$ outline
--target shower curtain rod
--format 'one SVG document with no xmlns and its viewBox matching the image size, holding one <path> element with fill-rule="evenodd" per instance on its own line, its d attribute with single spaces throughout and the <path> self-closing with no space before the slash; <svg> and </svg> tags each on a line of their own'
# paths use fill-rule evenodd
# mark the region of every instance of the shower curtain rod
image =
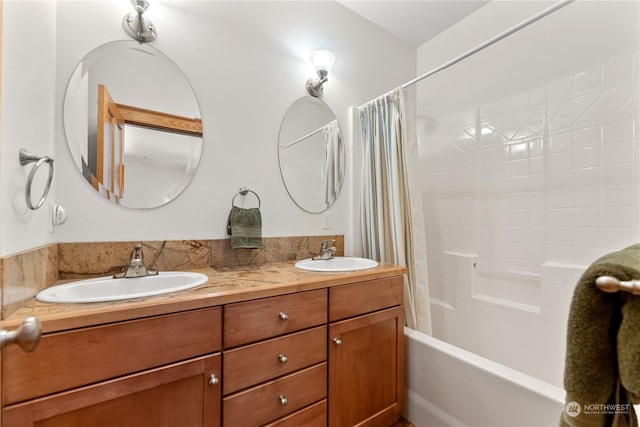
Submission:
<svg viewBox="0 0 640 427">
<path fill-rule="evenodd" d="M 425 73 L 402 85 L 398 88 L 404 89 L 422 80 L 448 68 L 503 39 L 537 21 L 575 1 L 576 0 L 563 0 L 551 6 L 532 16 L 511 28 L 497 35 L 490 39 L 443 64 Z M 367 104 L 363 104 L 362 107 Z"/>
<path fill-rule="evenodd" d="M 279 146 L 278 148 L 280 148 L 284 149 L 299 143 L 308 138 L 326 129 L 330 125 L 334 122 L 337 122 L 337 119 L 335 119 L 315 130 L 301 137 L 300 137 L 293 141 L 289 143 L 280 145 Z"/>
</svg>

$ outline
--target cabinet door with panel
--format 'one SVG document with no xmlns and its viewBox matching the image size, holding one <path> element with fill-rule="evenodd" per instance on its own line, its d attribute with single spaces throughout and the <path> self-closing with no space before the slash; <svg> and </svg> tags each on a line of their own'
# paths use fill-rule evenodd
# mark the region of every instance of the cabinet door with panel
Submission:
<svg viewBox="0 0 640 427">
<path fill-rule="evenodd" d="M 14 345 L 2 349 L 2 415 L 4 427 L 65 427 L 102 426 L 106 427 L 219 426 L 221 418 L 220 410 L 221 392 L 221 307 L 207 308 L 48 333 L 44 335 L 34 352 L 24 353 Z"/>
<path fill-rule="evenodd" d="M 333 323 L 329 326 L 329 349 L 328 353 L 329 379 L 329 427 L 355 426 L 380 427 L 389 426 L 398 420 L 404 400 L 404 322 L 403 307 L 400 306 Z"/>
<path fill-rule="evenodd" d="M 3 407 L 3 427 L 138 427 L 143 426 L 166 427 L 216 427 L 220 425 L 221 387 L 219 383 L 221 364 L 219 353 L 130 375 L 20 403 Z"/>
</svg>

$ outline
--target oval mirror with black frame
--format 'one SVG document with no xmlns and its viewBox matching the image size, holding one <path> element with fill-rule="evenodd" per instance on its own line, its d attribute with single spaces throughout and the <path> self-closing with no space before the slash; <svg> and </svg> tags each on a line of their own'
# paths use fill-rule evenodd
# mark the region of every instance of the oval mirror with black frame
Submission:
<svg viewBox="0 0 640 427">
<path fill-rule="evenodd" d="M 302 209 L 311 213 L 325 212 L 336 200 L 342 187 L 345 169 L 345 152 L 341 130 L 334 113 L 321 99 L 309 96 L 305 96 L 295 101 L 286 112 L 281 125 L 278 146 L 278 155 L 281 173 L 284 184 L 292 200 Z"/>
<path fill-rule="evenodd" d="M 135 209 L 145 209 L 161 206 L 176 198 L 189 184 L 198 166 L 202 150 L 203 131 L 200 110 L 192 87 L 182 72 L 172 60 L 155 48 L 132 41 L 115 41 L 97 47 L 80 62 L 70 79 L 64 101 L 64 125 L 69 149 L 76 166 L 86 181 L 108 200 L 119 206 Z"/>
</svg>

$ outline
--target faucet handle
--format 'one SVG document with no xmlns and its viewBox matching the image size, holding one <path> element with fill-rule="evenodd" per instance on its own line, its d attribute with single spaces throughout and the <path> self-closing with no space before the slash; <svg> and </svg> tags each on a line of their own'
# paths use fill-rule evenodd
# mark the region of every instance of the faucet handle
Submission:
<svg viewBox="0 0 640 427">
<path fill-rule="evenodd" d="M 141 260 L 143 259 L 143 255 L 142 246 L 141 244 L 137 244 L 134 248 L 131 253 L 131 260 Z"/>
<path fill-rule="evenodd" d="M 324 240 L 321 245 L 321 250 L 327 250 L 330 244 L 331 244 L 335 243 L 335 239 L 327 239 L 329 240 Z"/>
</svg>

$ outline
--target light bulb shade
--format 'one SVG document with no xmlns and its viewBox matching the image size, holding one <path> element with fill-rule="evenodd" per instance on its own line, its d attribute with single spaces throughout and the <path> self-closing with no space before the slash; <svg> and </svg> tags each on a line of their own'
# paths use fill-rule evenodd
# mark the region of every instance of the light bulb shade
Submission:
<svg viewBox="0 0 640 427">
<path fill-rule="evenodd" d="M 318 50 L 311 53 L 310 60 L 314 67 L 316 71 L 324 71 L 328 73 L 331 69 L 335 62 L 335 54 L 328 50 Z"/>
<path fill-rule="evenodd" d="M 131 2 L 136 12 L 141 14 L 145 12 L 149 5 L 148 1 L 146 0 L 131 0 Z"/>
</svg>

